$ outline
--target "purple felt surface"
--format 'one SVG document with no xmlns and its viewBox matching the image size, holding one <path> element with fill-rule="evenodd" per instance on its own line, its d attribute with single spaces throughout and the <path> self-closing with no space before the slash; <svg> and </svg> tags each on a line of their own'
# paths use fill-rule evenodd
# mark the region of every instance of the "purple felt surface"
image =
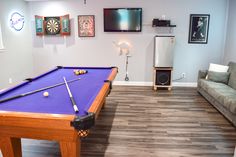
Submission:
<svg viewBox="0 0 236 157">
<path fill-rule="evenodd" d="M 17 95 L 38 89 L 60 83 L 64 82 L 63 77 L 68 81 L 78 78 L 81 79 L 68 84 L 72 93 L 76 103 L 79 109 L 78 115 L 82 116 L 86 114 L 90 106 L 94 100 L 104 84 L 104 80 L 107 80 L 113 68 L 81 68 L 88 71 L 88 73 L 81 75 L 75 75 L 73 71 L 74 68 L 69 67 L 65 67 L 61 69 L 55 70 L 41 77 L 37 77 L 31 82 L 25 83 L 21 85 L 16 88 L 13 88 L 0 94 L 0 100 Z M 62 114 L 75 114 L 65 84 L 57 87 L 45 90 L 50 93 L 48 97 L 44 97 L 43 94 L 46 91 L 42 91 L 37 93 L 5 102 L 0 104 L 0 110 L 7 111 L 30 112 L 39 113 Z"/>
</svg>

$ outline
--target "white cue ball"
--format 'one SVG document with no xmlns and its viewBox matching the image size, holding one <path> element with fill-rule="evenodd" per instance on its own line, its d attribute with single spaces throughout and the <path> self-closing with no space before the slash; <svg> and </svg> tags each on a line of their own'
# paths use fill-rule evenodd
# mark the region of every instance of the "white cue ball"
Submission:
<svg viewBox="0 0 236 157">
<path fill-rule="evenodd" d="M 49 93 L 48 92 L 44 92 L 43 95 L 44 97 L 48 97 L 49 95 Z"/>
</svg>

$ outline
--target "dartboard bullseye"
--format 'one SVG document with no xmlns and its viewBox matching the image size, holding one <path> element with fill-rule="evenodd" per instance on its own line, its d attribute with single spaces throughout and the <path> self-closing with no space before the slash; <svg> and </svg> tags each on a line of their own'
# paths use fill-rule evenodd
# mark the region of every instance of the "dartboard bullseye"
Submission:
<svg viewBox="0 0 236 157">
<path fill-rule="evenodd" d="M 45 26 L 46 32 L 48 35 L 55 35 L 60 33 L 60 20 L 56 17 L 47 17 Z"/>
</svg>

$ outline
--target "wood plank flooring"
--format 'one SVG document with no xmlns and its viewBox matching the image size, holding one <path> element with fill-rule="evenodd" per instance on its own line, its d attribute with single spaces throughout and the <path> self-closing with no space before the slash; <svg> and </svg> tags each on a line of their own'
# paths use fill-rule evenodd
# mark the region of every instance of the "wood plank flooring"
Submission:
<svg viewBox="0 0 236 157">
<path fill-rule="evenodd" d="M 163 90 L 154 91 L 149 87 L 114 86 L 113 89 L 106 102 L 106 107 L 102 110 L 95 126 L 88 137 L 82 140 L 82 157 L 189 157 L 193 156 L 200 157 L 232 157 L 236 143 L 236 129 L 213 107 L 200 95 L 197 92 L 195 88 L 175 88 L 171 91 Z M 23 157 L 60 157 L 60 152 L 58 142 L 23 139 Z"/>
</svg>

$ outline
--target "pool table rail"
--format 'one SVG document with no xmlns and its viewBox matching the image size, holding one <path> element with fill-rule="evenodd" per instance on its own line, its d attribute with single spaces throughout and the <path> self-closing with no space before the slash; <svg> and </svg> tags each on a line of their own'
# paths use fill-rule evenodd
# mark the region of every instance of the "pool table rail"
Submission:
<svg viewBox="0 0 236 157">
<path fill-rule="evenodd" d="M 93 103 L 89 109 L 88 112 L 90 112 L 94 113 L 96 118 L 97 118 L 100 111 L 103 106 L 104 108 L 106 98 L 110 92 L 112 84 L 112 82 L 116 76 L 117 72 L 118 72 L 118 68 L 114 67 L 116 68 L 112 68 L 112 71 L 107 80 L 109 81 L 104 80 L 104 84 L 102 88 L 95 99 Z"/>
</svg>

